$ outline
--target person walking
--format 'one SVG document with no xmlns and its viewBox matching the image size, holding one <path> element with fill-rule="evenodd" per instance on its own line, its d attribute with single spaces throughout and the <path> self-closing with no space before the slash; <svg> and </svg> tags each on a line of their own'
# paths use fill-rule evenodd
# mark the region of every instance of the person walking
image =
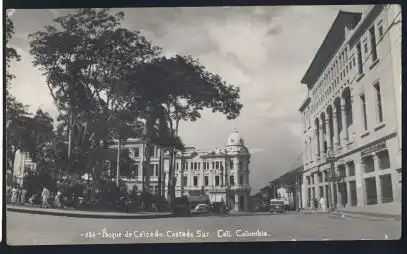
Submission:
<svg viewBox="0 0 407 254">
<path fill-rule="evenodd" d="M 11 202 L 13 206 L 15 205 L 17 201 L 18 191 L 16 187 L 17 186 L 13 186 L 12 190 L 11 191 Z"/>
<path fill-rule="evenodd" d="M 45 208 L 49 208 L 48 200 L 50 196 L 50 193 L 48 189 L 44 186 L 41 196 L 42 198 L 42 205 L 41 207 Z"/>
<path fill-rule="evenodd" d="M 320 210 L 319 209 L 319 203 L 318 205 L 319 202 L 317 198 L 316 198 L 313 200 L 315 212 L 316 211 Z"/>
<path fill-rule="evenodd" d="M 322 196 L 319 202 L 320 204 L 321 209 L 324 213 L 326 210 L 326 201 L 324 197 Z"/>
</svg>

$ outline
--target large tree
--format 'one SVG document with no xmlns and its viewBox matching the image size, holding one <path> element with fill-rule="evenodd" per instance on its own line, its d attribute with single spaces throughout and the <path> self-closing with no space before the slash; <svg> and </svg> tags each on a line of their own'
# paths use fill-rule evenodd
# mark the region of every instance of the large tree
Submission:
<svg viewBox="0 0 407 254">
<path fill-rule="evenodd" d="M 60 112 L 60 119 L 68 124 L 68 153 L 74 153 L 85 156 L 71 159 L 76 166 L 86 166 L 92 155 L 97 155 L 102 142 L 102 147 L 107 148 L 109 138 L 113 136 L 121 139 L 123 126 L 135 121 L 139 116 L 139 108 L 144 106 L 139 104 L 139 94 L 128 90 L 136 90 L 133 83 L 128 81 L 123 78 L 128 69 L 149 61 L 159 53 L 160 49 L 152 45 L 138 32 L 119 27 L 124 13 L 110 14 L 109 10 L 80 9 L 72 13 L 54 19 L 55 25 L 47 26 L 44 30 L 30 35 L 30 52 L 34 57 L 34 64 L 39 67 L 46 77 L 49 90 Z M 99 173 L 102 163 L 92 163 Z"/>
<path fill-rule="evenodd" d="M 143 105 L 149 105 L 153 109 L 150 114 L 153 119 L 162 119 L 168 122 L 168 137 L 171 142 L 167 142 L 170 158 L 168 178 L 168 196 L 171 204 L 175 197 L 175 176 L 174 172 L 176 147 L 178 144 L 178 137 L 179 121 L 184 120 L 195 121 L 201 117 L 200 111 L 207 109 L 225 114 L 228 119 L 234 119 L 239 116 L 240 111 L 243 106 L 239 101 L 239 88 L 229 85 L 218 75 L 209 72 L 195 59 L 189 56 L 182 56 L 178 55 L 171 58 L 161 57 L 135 68 L 129 74 L 128 80 L 133 80 L 141 90 L 137 92 L 142 94 L 141 99 L 144 100 Z"/>
</svg>

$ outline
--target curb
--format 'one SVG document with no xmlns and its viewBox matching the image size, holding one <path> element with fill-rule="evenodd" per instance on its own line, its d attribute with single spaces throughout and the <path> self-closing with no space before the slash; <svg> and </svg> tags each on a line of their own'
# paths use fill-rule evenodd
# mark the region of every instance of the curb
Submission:
<svg viewBox="0 0 407 254">
<path fill-rule="evenodd" d="M 14 212 L 32 214 L 45 215 L 65 217 L 84 218 L 107 219 L 150 219 L 169 218 L 174 216 L 170 213 L 162 214 L 122 214 L 124 215 L 118 214 L 106 214 L 86 213 L 88 214 L 80 213 L 73 213 L 61 211 L 33 210 L 35 209 L 26 209 L 7 207 L 7 211 Z"/>
<path fill-rule="evenodd" d="M 332 212 L 331 215 L 336 216 L 340 216 L 346 218 L 353 218 L 371 220 L 388 220 L 399 221 L 401 220 L 401 216 L 400 215 L 380 214 L 371 213 L 353 212 L 354 213 L 350 212 L 351 213 L 345 212 Z"/>
</svg>

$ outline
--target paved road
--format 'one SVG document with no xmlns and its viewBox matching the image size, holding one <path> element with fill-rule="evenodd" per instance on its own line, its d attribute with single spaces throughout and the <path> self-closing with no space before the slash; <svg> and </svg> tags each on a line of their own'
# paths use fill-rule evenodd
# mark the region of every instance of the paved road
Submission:
<svg viewBox="0 0 407 254">
<path fill-rule="evenodd" d="M 372 240 L 399 239 L 401 234 L 401 221 L 379 220 L 373 221 L 369 220 L 335 217 L 325 214 L 317 214 L 311 215 L 303 214 L 267 215 L 220 217 L 206 217 L 124 220 L 92 219 L 85 219 L 7 212 L 7 244 L 12 245 L 38 245 L 79 244 L 139 243 L 200 242 L 273 241 L 290 241 L 295 240 L 299 241 L 316 240 L 354 240 L 367 239 Z M 260 236 L 252 236 L 245 234 L 245 231 L 258 234 Z M 126 235 L 127 230 L 130 234 Z"/>
</svg>

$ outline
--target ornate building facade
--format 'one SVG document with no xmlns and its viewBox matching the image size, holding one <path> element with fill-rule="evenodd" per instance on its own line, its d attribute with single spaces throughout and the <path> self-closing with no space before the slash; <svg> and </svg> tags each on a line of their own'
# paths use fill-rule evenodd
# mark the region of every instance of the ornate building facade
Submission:
<svg viewBox="0 0 407 254">
<path fill-rule="evenodd" d="M 238 132 L 234 131 L 229 137 L 225 147 L 203 151 L 190 147 L 183 153 L 178 153 L 175 158 L 176 196 L 189 195 L 195 192 L 203 190 L 209 197 L 212 202 L 220 202 L 223 200 L 230 207 L 236 211 L 248 210 L 248 200 L 251 190 L 249 176 L 250 154 Z M 160 148 L 155 146 L 153 156 L 151 157 L 150 188 L 150 193 L 158 193 L 159 187 L 159 179 L 161 176 L 162 189 L 167 197 L 169 161 L 169 154 L 160 152 Z M 139 139 L 128 139 L 121 149 L 129 149 L 131 156 L 136 163 L 132 177 L 128 177 L 122 178 L 131 189 L 134 184 L 141 190 L 143 185 L 143 174 L 142 165 L 145 160 L 144 150 L 146 145 Z M 113 144 L 110 148 L 117 148 L 117 144 Z"/>
<path fill-rule="evenodd" d="M 308 87 L 308 95 L 300 108 L 303 126 L 303 158 L 304 164 L 302 192 L 303 204 L 310 206 L 310 201 L 324 196 L 328 200 L 333 200 L 337 207 L 362 206 L 401 201 L 401 17 L 401 7 L 397 5 L 373 5 L 364 14 L 340 11 L 301 82 Z M 332 172 L 336 180 L 331 180 Z M 327 161 L 328 156 L 334 160 Z"/>
</svg>

